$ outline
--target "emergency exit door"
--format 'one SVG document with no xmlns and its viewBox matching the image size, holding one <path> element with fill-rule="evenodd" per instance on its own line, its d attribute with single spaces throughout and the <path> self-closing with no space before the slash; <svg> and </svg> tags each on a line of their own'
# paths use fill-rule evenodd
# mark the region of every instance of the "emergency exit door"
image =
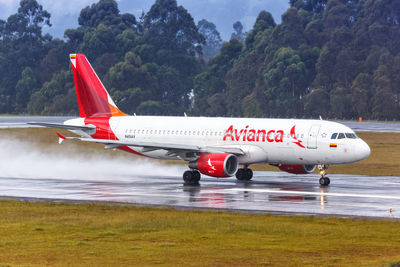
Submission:
<svg viewBox="0 0 400 267">
<path fill-rule="evenodd" d="M 316 149 L 317 147 L 317 139 L 320 128 L 320 125 L 312 125 L 309 131 L 307 141 L 307 148 L 310 149 Z"/>
</svg>

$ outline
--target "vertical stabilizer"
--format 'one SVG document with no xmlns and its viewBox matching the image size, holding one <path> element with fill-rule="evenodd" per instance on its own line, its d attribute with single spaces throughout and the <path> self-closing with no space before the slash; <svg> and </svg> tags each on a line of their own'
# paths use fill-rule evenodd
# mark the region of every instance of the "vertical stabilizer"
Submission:
<svg viewBox="0 0 400 267">
<path fill-rule="evenodd" d="M 70 58 L 74 79 L 76 91 L 80 114 L 81 117 L 102 117 L 123 116 L 127 116 L 126 114 L 120 111 L 113 101 L 95 72 L 89 62 L 83 54 L 70 54 Z"/>
</svg>

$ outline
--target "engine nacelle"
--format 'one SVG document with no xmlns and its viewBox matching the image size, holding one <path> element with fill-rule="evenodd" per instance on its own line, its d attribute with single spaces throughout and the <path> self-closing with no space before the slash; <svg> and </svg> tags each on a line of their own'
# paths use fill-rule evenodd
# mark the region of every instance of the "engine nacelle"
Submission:
<svg viewBox="0 0 400 267">
<path fill-rule="evenodd" d="M 214 154 L 201 154 L 198 160 L 189 163 L 189 168 L 196 169 L 203 174 L 215 177 L 229 177 L 234 175 L 238 169 L 239 162 L 236 156 L 232 154 L 226 153 L 218 153 Z"/>
<path fill-rule="evenodd" d="M 307 174 L 311 173 L 315 170 L 316 166 L 317 165 L 278 165 L 278 168 L 283 171 L 294 174 Z"/>
</svg>

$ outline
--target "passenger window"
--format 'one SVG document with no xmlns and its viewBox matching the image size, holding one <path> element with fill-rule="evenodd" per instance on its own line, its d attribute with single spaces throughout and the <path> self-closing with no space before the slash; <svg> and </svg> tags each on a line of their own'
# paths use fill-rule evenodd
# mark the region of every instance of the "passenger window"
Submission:
<svg viewBox="0 0 400 267">
<path fill-rule="evenodd" d="M 331 139 L 336 139 L 338 134 L 339 133 L 333 133 L 331 137 Z"/>
<path fill-rule="evenodd" d="M 338 138 L 339 139 L 344 139 L 345 137 L 344 133 L 339 133 Z"/>
</svg>

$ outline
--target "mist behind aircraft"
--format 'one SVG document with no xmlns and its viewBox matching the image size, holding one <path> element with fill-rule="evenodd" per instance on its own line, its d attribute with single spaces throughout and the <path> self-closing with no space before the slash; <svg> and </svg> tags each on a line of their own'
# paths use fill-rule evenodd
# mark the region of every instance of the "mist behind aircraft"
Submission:
<svg viewBox="0 0 400 267">
<path fill-rule="evenodd" d="M 134 157 L 119 157 L 111 156 L 106 153 L 93 154 L 83 153 L 72 148 L 64 144 L 62 149 L 52 150 L 55 146 L 45 147 L 26 141 L 11 138 L 0 140 L 0 177 L 25 178 L 73 179 L 98 180 L 112 181 L 113 177 L 118 176 L 120 182 L 122 177 L 126 177 L 127 182 L 133 175 L 138 175 L 145 176 L 149 175 L 156 176 L 180 176 L 182 171 L 182 167 L 174 165 L 165 165 L 144 159 L 138 159 Z"/>
</svg>

